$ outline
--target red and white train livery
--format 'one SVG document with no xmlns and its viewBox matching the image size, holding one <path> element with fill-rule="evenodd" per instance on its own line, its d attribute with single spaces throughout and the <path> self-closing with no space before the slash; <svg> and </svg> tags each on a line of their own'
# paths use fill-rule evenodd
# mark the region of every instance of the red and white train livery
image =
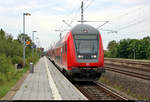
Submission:
<svg viewBox="0 0 150 102">
<path fill-rule="evenodd" d="M 99 79 L 101 75 L 104 71 L 104 57 L 102 39 L 100 33 L 98 30 L 91 26 L 86 24 L 78 24 L 69 32 L 61 39 L 57 42 L 54 48 L 49 50 L 48 51 L 47 55 L 51 57 L 51 58 L 60 68 L 62 72 L 68 74 L 73 80 L 80 81 L 95 81 Z"/>
</svg>

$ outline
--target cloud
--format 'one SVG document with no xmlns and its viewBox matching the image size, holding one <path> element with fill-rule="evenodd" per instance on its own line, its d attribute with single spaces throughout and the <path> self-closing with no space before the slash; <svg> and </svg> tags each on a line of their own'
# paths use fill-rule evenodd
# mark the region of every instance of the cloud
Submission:
<svg viewBox="0 0 150 102">
<path fill-rule="evenodd" d="M 54 7 L 56 8 L 51 8 L 57 12 L 59 12 L 60 10 L 60 12 L 64 11 L 64 9 L 59 7 Z"/>
<path fill-rule="evenodd" d="M 0 27 L 5 28 L 3 29 L 9 33 L 12 33 L 15 38 L 18 34 L 21 29 L 22 32 L 22 18 L 23 12 L 27 12 L 31 13 L 31 17 L 26 17 L 26 33 L 28 33 L 30 37 L 31 35 L 33 30 L 37 30 L 36 36 L 39 36 L 40 42 L 41 40 L 41 45 L 45 47 L 49 46 L 50 44 L 59 39 L 59 32 L 55 32 L 55 29 L 67 28 L 67 24 L 66 26 L 62 21 L 62 20 L 66 20 L 68 24 L 72 19 L 73 18 L 75 19 L 72 25 L 73 26 L 77 24 L 77 20 L 80 20 L 80 12 L 81 0 L 29 0 L 31 1 L 23 0 L 14 0 L 16 1 L 11 0 L 3 1 L 1 0 L 0 3 L 1 4 L 0 9 Z M 102 27 L 106 29 L 109 29 L 118 30 L 119 27 L 122 27 L 127 25 L 133 22 L 133 20 L 139 18 L 140 16 L 147 15 L 150 11 L 148 6 L 150 2 L 149 0 L 93 0 L 93 2 L 90 0 L 84 0 L 85 6 L 89 5 L 87 9 L 84 10 L 84 16 L 86 20 L 108 20 L 111 22 Z M 102 32 L 103 39 L 104 43 L 104 48 L 106 48 L 108 41 L 125 37 L 133 37 L 136 35 L 128 35 L 130 34 L 122 35 L 125 33 L 143 32 L 143 30 L 146 31 L 150 25 L 148 24 L 150 24 L 147 20 L 147 22 L 143 22 L 143 23 L 134 27 L 128 28 L 124 30 L 120 31 L 118 35 L 112 34 L 107 34 L 107 32 Z M 102 23 L 88 23 L 96 27 Z M 145 23 L 146 27 L 142 27 L 140 26 L 144 26 Z M 73 16 L 76 15 L 76 17 Z"/>
</svg>

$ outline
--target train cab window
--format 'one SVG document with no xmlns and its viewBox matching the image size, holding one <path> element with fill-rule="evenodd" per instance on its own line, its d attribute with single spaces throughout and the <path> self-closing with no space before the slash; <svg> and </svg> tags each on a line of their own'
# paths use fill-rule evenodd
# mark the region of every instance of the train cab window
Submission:
<svg viewBox="0 0 150 102">
<path fill-rule="evenodd" d="M 85 35 L 87 36 L 83 35 L 76 35 L 74 36 L 76 49 L 78 53 L 97 53 L 98 49 L 98 39 L 97 35 Z"/>
<path fill-rule="evenodd" d="M 85 36 L 86 35 L 77 34 L 73 36 L 75 37 L 74 38 L 76 50 L 77 55 L 77 57 L 78 55 L 81 60 L 80 56 L 82 56 L 82 59 L 92 59 L 96 59 L 98 54 L 98 44 L 99 46 L 98 40 L 99 40 L 97 35 L 95 34 L 89 34 Z M 93 57 L 94 55 L 94 58 Z"/>
</svg>

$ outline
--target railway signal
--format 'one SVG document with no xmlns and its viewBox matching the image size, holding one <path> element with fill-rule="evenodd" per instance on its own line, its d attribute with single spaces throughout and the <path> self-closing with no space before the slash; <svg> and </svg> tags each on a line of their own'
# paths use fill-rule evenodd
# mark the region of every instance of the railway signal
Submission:
<svg viewBox="0 0 150 102">
<path fill-rule="evenodd" d="M 30 45 L 30 41 L 27 40 L 26 43 L 26 45 Z"/>
</svg>

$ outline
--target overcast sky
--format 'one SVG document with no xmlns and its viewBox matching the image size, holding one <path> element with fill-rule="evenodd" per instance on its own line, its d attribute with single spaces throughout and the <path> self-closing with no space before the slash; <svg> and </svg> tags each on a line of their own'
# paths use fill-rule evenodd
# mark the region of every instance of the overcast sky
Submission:
<svg viewBox="0 0 150 102">
<path fill-rule="evenodd" d="M 72 25 L 72 27 L 79 23 L 78 20 L 80 20 L 80 11 L 81 1 L 83 0 L 0 0 L 0 28 L 4 29 L 7 33 L 11 33 L 11 35 L 15 38 L 17 37 L 19 33 L 22 33 L 23 29 L 23 23 L 22 25 L 23 19 L 23 12 L 28 13 L 26 12 L 31 13 L 31 16 L 26 16 L 25 19 L 26 26 L 25 28 L 26 34 L 28 34 L 31 38 L 32 31 L 36 29 L 35 38 L 39 36 L 40 46 L 41 46 L 47 49 L 50 45 L 59 40 L 59 32 L 55 32 L 56 29 L 71 29 L 61 21 L 64 20 L 68 23 Z M 129 38 L 136 38 L 140 39 L 149 35 L 150 37 L 150 0 L 84 0 L 84 18 L 85 20 L 96 21 L 108 21 L 110 22 L 99 29 L 101 33 L 103 41 L 104 49 L 108 48 L 107 47 L 108 42 L 112 40 L 116 40 L 119 41 L 120 39 Z M 86 23 L 96 27 L 97 27 L 104 23 L 101 22 L 97 22 L 93 23 Z M 113 33 L 109 31 L 103 31 L 106 30 L 112 30 L 117 31 L 117 33 Z M 65 32 L 62 34 L 64 35 L 67 33 Z M 70 22 L 73 21 L 72 23 Z"/>
</svg>

